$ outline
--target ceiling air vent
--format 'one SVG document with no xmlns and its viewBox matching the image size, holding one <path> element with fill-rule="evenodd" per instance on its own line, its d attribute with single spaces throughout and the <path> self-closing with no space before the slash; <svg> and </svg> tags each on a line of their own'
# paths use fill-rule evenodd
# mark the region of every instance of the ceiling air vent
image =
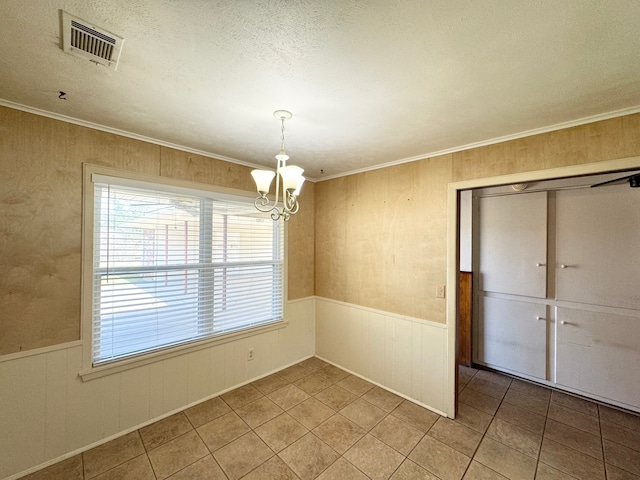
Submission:
<svg viewBox="0 0 640 480">
<path fill-rule="evenodd" d="M 124 39 L 105 30 L 96 27 L 80 19 L 62 11 L 62 42 L 63 50 L 67 53 L 85 58 L 95 63 L 116 69 Z"/>
</svg>

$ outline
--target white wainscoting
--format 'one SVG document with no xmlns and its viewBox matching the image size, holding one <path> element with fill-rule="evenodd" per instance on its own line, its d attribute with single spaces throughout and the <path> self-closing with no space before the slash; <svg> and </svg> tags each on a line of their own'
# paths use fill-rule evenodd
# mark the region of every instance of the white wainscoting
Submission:
<svg viewBox="0 0 640 480">
<path fill-rule="evenodd" d="M 449 384 L 447 364 L 447 351 L 448 331 L 446 325 L 397 315 L 317 297 L 316 302 L 316 355 L 418 403 L 442 415 L 447 411 L 445 394 Z"/>
<path fill-rule="evenodd" d="M 30 355 L 12 355 L 5 361 L 0 361 L 0 478 L 16 478 L 22 474 L 92 447 L 180 410 L 311 356 L 315 350 L 314 297 L 285 303 L 286 327 L 210 347 L 129 370 L 83 382 L 77 374 L 82 368 L 82 344 L 75 342 L 63 348 L 41 349 Z M 247 350 L 254 347 L 254 361 L 247 361 Z"/>
</svg>

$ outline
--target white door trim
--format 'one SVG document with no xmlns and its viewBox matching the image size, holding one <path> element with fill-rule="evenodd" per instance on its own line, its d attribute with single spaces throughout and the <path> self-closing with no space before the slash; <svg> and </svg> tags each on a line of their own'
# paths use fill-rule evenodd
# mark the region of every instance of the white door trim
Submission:
<svg viewBox="0 0 640 480">
<path fill-rule="evenodd" d="M 458 293 L 456 288 L 458 280 L 458 195 L 459 191 L 506 184 L 524 183 L 561 178 L 597 174 L 627 170 L 640 169 L 640 156 L 621 159 L 526 172 L 449 183 L 447 191 L 447 285 L 450 286 L 446 302 L 446 320 L 448 329 L 447 350 L 447 384 L 445 390 L 445 412 L 450 418 L 454 418 L 456 403 L 456 345 Z"/>
</svg>

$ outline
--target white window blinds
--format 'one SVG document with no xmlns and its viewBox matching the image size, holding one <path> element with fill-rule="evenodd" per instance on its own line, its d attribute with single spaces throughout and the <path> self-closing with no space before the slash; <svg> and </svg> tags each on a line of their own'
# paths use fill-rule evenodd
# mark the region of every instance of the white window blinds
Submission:
<svg viewBox="0 0 640 480">
<path fill-rule="evenodd" d="M 94 365 L 158 349 L 280 320 L 283 315 L 283 239 L 282 222 L 275 222 L 255 209 L 252 202 L 218 200 L 196 190 L 191 193 L 181 190 L 175 192 L 100 182 L 94 184 L 94 197 L 92 348 Z"/>
</svg>

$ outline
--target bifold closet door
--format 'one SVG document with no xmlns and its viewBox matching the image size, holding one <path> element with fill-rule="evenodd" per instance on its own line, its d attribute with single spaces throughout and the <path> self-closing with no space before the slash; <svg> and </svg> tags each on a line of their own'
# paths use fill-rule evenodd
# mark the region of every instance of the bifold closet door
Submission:
<svg viewBox="0 0 640 480">
<path fill-rule="evenodd" d="M 540 298 L 546 298 L 547 218 L 547 192 L 532 193 L 489 197 L 480 197 L 479 202 L 479 286 L 481 291 Z"/>
<path fill-rule="evenodd" d="M 556 192 L 557 231 L 556 272 L 556 299 L 562 301 L 619 308 L 640 310 L 640 189 L 625 184 L 588 189 L 561 191 Z"/>
<path fill-rule="evenodd" d="M 613 401 L 636 411 L 640 410 L 640 382 L 637 377 L 640 366 L 640 190 L 624 184 L 578 190 L 560 191 L 556 193 L 557 232 L 556 241 L 556 297 L 561 306 L 557 310 L 557 383 L 585 393 Z"/>
<path fill-rule="evenodd" d="M 640 368 L 640 316 L 631 316 L 569 308 L 557 308 L 557 384 L 613 401 L 633 410 L 640 411 L 640 385 L 638 369 Z"/>
<path fill-rule="evenodd" d="M 481 302 L 482 320 L 479 326 L 477 352 L 477 359 L 482 363 L 491 367 L 510 370 L 542 379 L 546 379 L 546 368 L 547 308 L 545 304 L 533 303 L 490 297 L 483 297 Z"/>
</svg>

